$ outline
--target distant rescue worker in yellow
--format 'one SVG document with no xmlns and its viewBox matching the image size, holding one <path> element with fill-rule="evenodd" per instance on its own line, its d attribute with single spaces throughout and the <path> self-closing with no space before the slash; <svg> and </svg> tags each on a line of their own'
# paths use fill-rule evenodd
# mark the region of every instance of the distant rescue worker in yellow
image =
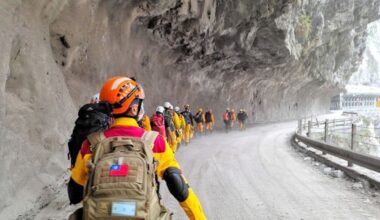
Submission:
<svg viewBox="0 0 380 220">
<path fill-rule="evenodd" d="M 197 124 L 197 132 L 199 132 L 201 134 L 205 133 L 204 132 L 204 130 L 205 116 L 202 108 L 199 108 L 197 113 L 195 114 L 194 119 Z"/>
<path fill-rule="evenodd" d="M 175 122 L 175 124 L 177 131 L 176 133 L 177 137 L 177 141 L 178 145 L 180 145 L 183 139 L 183 135 L 186 125 L 186 123 L 184 117 L 180 112 L 180 109 L 177 105 L 174 109 L 174 112 L 177 117 L 178 117 L 179 121 L 177 122 Z"/>
<path fill-rule="evenodd" d="M 152 130 L 150 122 L 150 119 L 148 115 L 144 113 L 142 118 L 139 122 L 139 126 L 145 130 L 147 131 L 151 131 Z"/>
<path fill-rule="evenodd" d="M 231 126 L 232 130 L 235 126 L 236 120 L 236 114 L 234 109 L 232 109 L 230 113 Z"/>
<path fill-rule="evenodd" d="M 211 133 L 212 133 L 214 124 L 215 124 L 215 119 L 214 115 L 212 111 L 212 109 L 209 109 L 205 114 L 206 130 L 207 131 Z"/>
<path fill-rule="evenodd" d="M 164 115 L 166 131 L 167 138 L 170 146 L 173 152 L 175 153 L 177 149 L 177 142 L 175 132 L 176 129 L 173 120 L 173 107 L 170 102 L 165 102 L 164 104 L 165 112 L 164 110 Z"/>
<path fill-rule="evenodd" d="M 189 144 L 192 136 L 193 128 L 192 128 L 194 124 L 193 120 L 193 116 L 190 110 L 190 105 L 188 104 L 187 103 L 184 107 L 184 111 L 181 112 L 185 120 L 186 124 L 185 128 L 184 135 L 185 144 Z"/>
<path fill-rule="evenodd" d="M 240 128 L 240 130 L 245 130 L 245 121 L 247 120 L 248 116 L 244 109 L 240 109 L 239 114 L 238 112 L 237 118 L 239 122 Z"/>
</svg>

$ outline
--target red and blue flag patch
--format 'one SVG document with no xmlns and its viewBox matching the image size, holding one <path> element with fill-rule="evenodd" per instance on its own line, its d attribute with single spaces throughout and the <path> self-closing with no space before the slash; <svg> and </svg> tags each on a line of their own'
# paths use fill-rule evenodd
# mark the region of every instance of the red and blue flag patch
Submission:
<svg viewBox="0 0 380 220">
<path fill-rule="evenodd" d="M 114 164 L 110 166 L 109 176 L 127 176 L 128 174 L 128 172 L 129 168 L 127 164 L 123 164 L 119 165 L 118 164 Z"/>
</svg>

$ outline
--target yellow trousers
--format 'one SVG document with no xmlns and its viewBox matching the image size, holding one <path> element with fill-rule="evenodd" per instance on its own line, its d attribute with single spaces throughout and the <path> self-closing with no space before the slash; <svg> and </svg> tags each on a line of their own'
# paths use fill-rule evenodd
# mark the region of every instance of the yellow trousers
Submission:
<svg viewBox="0 0 380 220">
<path fill-rule="evenodd" d="M 243 130 L 245 130 L 246 129 L 245 124 L 244 122 L 240 121 L 239 120 L 240 125 L 240 129 Z"/>
<path fill-rule="evenodd" d="M 189 143 L 190 141 L 191 136 L 192 138 L 192 129 L 191 124 L 186 124 L 185 130 L 184 133 L 184 139 L 186 143 Z"/>
<path fill-rule="evenodd" d="M 197 131 L 201 133 L 204 133 L 204 127 L 203 123 L 197 123 Z"/>
<path fill-rule="evenodd" d="M 183 209 L 190 220 L 207 220 L 207 219 L 202 209 L 202 207 L 199 200 L 196 195 L 190 187 L 189 189 L 189 194 L 186 200 L 180 203 L 180 205 Z"/>
<path fill-rule="evenodd" d="M 170 131 L 168 135 L 167 133 L 168 141 L 168 142 L 174 154 L 176 152 L 177 148 L 177 141 L 176 136 L 174 131 L 171 132 Z"/>
<path fill-rule="evenodd" d="M 234 128 L 235 124 L 235 120 L 232 120 L 231 123 L 231 128 Z"/>
<path fill-rule="evenodd" d="M 213 129 L 213 123 L 212 122 L 208 122 L 207 124 L 206 122 L 206 130 L 212 131 Z"/>
<path fill-rule="evenodd" d="M 190 139 L 193 138 L 194 134 L 194 128 L 191 124 L 190 129 Z"/>
<path fill-rule="evenodd" d="M 176 136 L 177 145 L 181 143 L 183 138 L 183 133 L 182 129 L 179 129 L 179 134 L 180 135 Z"/>
</svg>

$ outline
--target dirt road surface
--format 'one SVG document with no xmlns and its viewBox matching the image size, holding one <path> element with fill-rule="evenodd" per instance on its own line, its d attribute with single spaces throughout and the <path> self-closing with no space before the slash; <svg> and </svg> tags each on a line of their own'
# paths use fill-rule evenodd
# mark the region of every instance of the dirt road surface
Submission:
<svg viewBox="0 0 380 220">
<path fill-rule="evenodd" d="M 326 175 L 309 163 L 304 160 L 304 156 L 293 149 L 289 143 L 290 138 L 296 127 L 295 121 L 277 124 L 255 126 L 243 132 L 235 131 L 228 134 L 218 133 L 197 138 L 188 146 L 182 147 L 176 155 L 191 186 L 199 196 L 208 219 L 240 220 L 256 219 L 380 219 L 380 206 L 378 196 L 374 198 L 362 190 L 354 189 L 351 181 Z M 171 197 L 163 183 L 161 187 L 163 192 L 164 202 L 174 213 L 174 219 L 186 219 L 185 215 L 173 197 Z"/>
</svg>

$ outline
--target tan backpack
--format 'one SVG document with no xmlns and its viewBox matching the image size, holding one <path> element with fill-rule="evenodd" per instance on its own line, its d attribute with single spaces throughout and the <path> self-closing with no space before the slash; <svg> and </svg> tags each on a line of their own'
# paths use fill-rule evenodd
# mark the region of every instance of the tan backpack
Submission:
<svg viewBox="0 0 380 220">
<path fill-rule="evenodd" d="M 91 144 L 92 156 L 92 163 L 89 164 L 89 176 L 84 190 L 83 211 L 83 219 L 112 219 L 125 220 L 129 219 L 164 220 L 171 219 L 171 215 L 166 208 L 161 205 L 158 197 L 156 176 L 155 172 L 156 164 L 153 156 L 152 147 L 158 133 L 153 131 L 145 132 L 142 138 L 128 137 L 122 136 L 106 138 L 102 132 L 93 134 L 88 137 Z"/>
</svg>

